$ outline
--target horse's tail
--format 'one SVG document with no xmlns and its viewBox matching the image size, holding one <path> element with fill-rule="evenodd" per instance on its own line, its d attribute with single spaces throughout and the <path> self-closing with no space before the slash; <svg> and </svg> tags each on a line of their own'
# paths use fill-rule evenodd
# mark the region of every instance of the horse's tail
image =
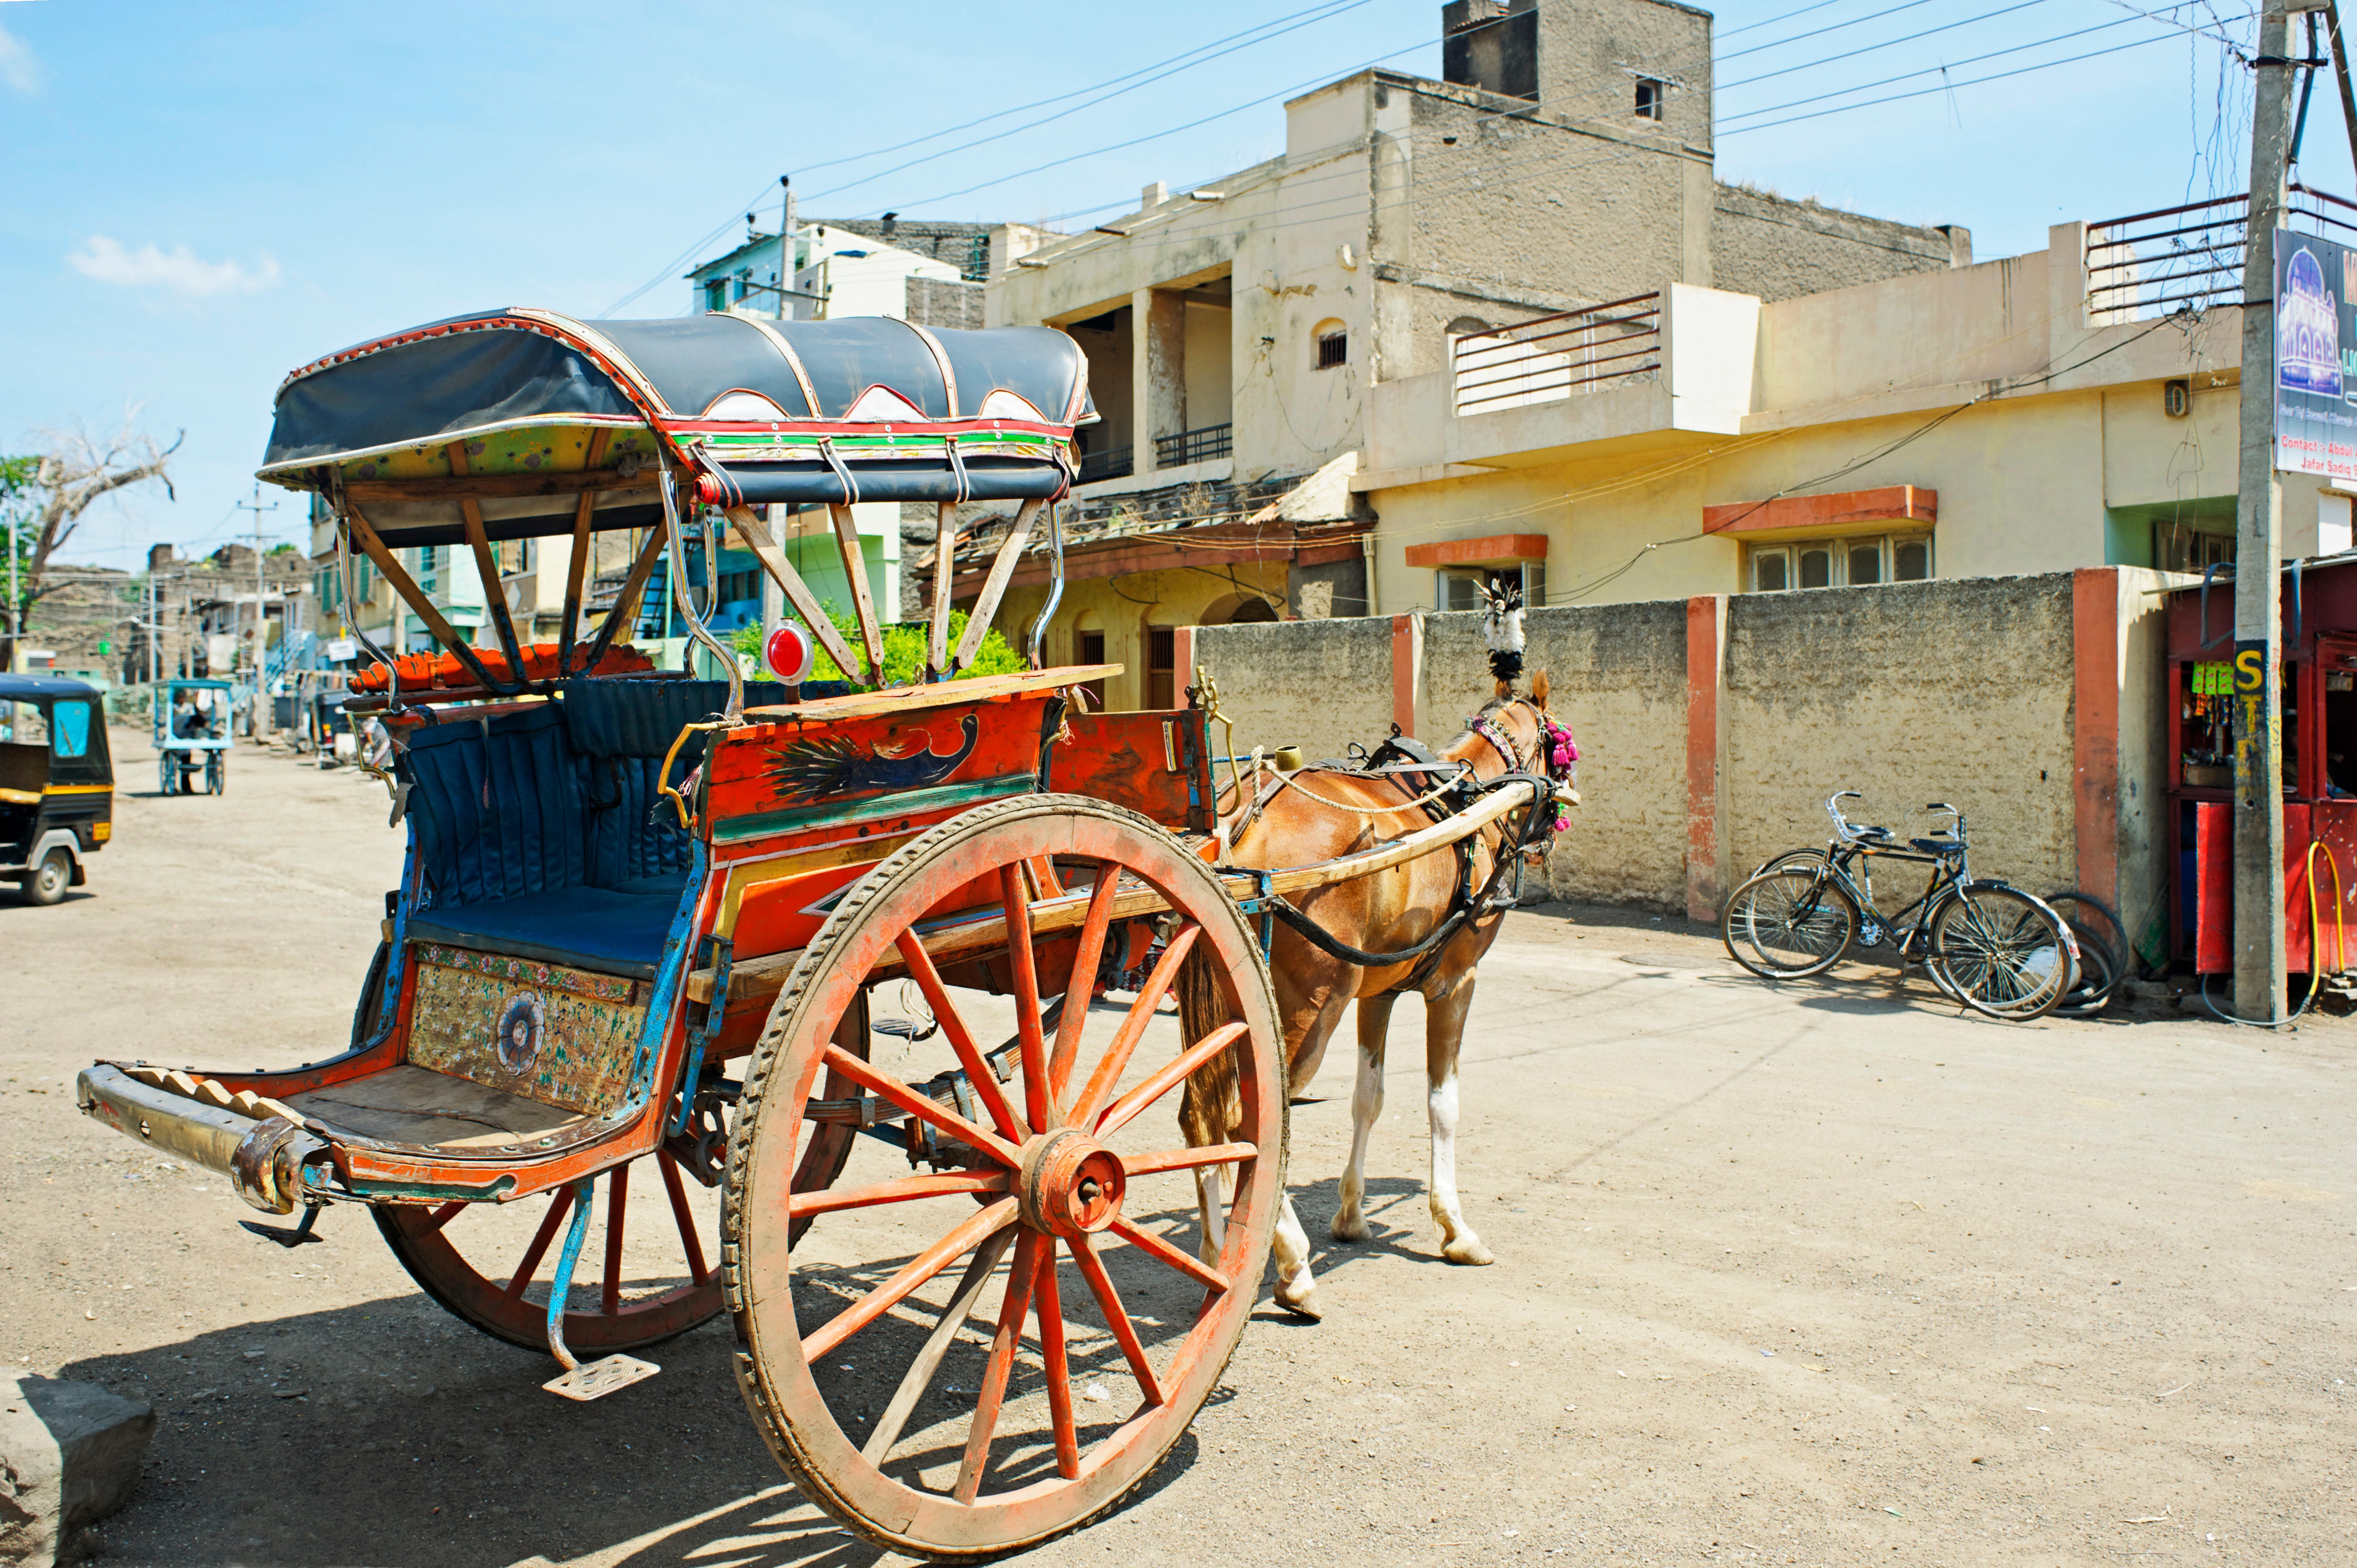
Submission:
<svg viewBox="0 0 2357 1568">
<path fill-rule="evenodd" d="M 1236 1050 L 1243 1047 L 1240 1041 L 1238 1047 L 1217 1054 L 1189 1077 L 1184 1087 L 1179 1111 L 1179 1127 L 1189 1147 L 1227 1141 L 1243 1121 Z M 1199 940 L 1181 966 L 1174 983 L 1184 1048 L 1190 1047 L 1229 1021 L 1227 1006 L 1207 946 Z"/>
</svg>

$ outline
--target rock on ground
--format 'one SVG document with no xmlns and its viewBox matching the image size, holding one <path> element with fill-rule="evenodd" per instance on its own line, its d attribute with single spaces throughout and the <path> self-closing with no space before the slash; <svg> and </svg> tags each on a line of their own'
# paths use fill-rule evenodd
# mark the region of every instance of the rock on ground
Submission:
<svg viewBox="0 0 2357 1568">
<path fill-rule="evenodd" d="M 81 1535 L 90 1526 L 123 1507 L 133 1494 L 156 1420 L 152 1406 L 112 1393 L 94 1384 L 27 1376 L 0 1375 L 0 1563 L 42 1568 L 78 1557 Z"/>
</svg>

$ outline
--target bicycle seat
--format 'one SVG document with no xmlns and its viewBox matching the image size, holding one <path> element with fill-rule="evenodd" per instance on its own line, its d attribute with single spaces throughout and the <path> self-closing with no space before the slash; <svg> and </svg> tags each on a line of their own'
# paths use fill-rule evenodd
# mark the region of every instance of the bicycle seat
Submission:
<svg viewBox="0 0 2357 1568">
<path fill-rule="evenodd" d="M 1891 830 L 1887 827 L 1869 825 L 1858 825 L 1851 828 L 1851 834 L 1854 840 L 1887 844 L 1891 842 L 1893 835 Z"/>
<path fill-rule="evenodd" d="M 1939 832 L 1928 836 L 1913 838 L 1910 842 L 1915 849 L 1929 854 L 1943 854 L 1954 852 L 1962 848 L 1962 844 L 1950 833 Z"/>
</svg>

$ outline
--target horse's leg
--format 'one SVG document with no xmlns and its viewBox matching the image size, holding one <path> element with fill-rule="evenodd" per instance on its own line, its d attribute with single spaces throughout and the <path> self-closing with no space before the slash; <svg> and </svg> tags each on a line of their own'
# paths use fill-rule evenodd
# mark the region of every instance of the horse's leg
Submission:
<svg viewBox="0 0 2357 1568">
<path fill-rule="evenodd" d="M 1308 1088 L 1310 1074 L 1300 1064 L 1317 1062 L 1352 997 L 1350 987 L 1339 983 L 1320 990 L 1300 1006 L 1287 1006 L 1288 982 L 1279 980 L 1280 1004 L 1287 1017 L 1289 1035 L 1297 1025 L 1301 1029 L 1297 1042 L 1288 1053 L 1288 1094 L 1297 1096 Z M 1309 1269 L 1309 1242 L 1288 1191 L 1281 1205 L 1273 1248 L 1277 1282 L 1274 1296 L 1281 1307 L 1314 1320 L 1323 1316 L 1315 1297 L 1315 1283 Z"/>
<path fill-rule="evenodd" d="M 1439 997 L 1426 1002 L 1428 1103 L 1431 1140 L 1431 1163 L 1428 1194 L 1430 1211 L 1443 1236 L 1442 1254 L 1449 1262 L 1485 1265 L 1495 1261 L 1464 1218 L 1456 1186 L 1455 1146 L 1458 1108 L 1458 1063 L 1464 1028 L 1474 993 L 1474 976 L 1469 972 L 1456 977 Z"/>
<path fill-rule="evenodd" d="M 1340 1208 L 1331 1225 L 1331 1235 L 1338 1240 L 1358 1242 L 1368 1240 L 1371 1231 L 1362 1213 L 1365 1165 L 1369 1144 L 1383 1103 L 1383 1071 L 1387 1032 L 1397 993 L 1386 993 L 1360 999 L 1356 1019 L 1359 1040 L 1357 1076 L 1352 1100 L 1353 1134 L 1348 1164 L 1341 1181 Z"/>
</svg>

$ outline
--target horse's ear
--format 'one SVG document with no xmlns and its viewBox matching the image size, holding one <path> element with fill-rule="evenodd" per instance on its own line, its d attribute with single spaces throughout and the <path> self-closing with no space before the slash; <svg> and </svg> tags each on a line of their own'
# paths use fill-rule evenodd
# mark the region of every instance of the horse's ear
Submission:
<svg viewBox="0 0 2357 1568">
<path fill-rule="evenodd" d="M 1531 684 L 1532 701 L 1541 708 L 1545 708 L 1550 690 L 1548 672 L 1543 668 L 1533 676 Z"/>
<path fill-rule="evenodd" d="M 1513 694 L 1512 682 L 1503 679 L 1497 679 L 1495 682 L 1495 697 L 1501 701 L 1512 698 Z"/>
</svg>

